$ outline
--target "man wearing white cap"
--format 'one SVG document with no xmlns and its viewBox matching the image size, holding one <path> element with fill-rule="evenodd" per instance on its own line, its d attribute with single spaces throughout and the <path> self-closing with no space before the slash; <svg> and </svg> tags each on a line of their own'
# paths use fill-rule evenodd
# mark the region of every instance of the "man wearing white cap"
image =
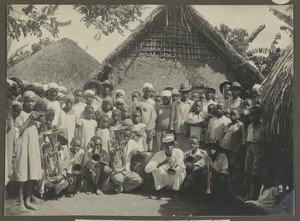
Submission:
<svg viewBox="0 0 300 221">
<path fill-rule="evenodd" d="M 240 84 L 237 82 L 233 82 L 230 88 L 231 94 L 232 92 L 232 97 L 228 98 L 225 102 L 225 108 L 228 109 L 235 108 L 241 111 L 242 107 L 243 100 L 240 97 L 240 93 L 242 92 L 242 88 Z"/>
<path fill-rule="evenodd" d="M 156 152 L 161 150 L 162 143 L 162 139 L 165 133 L 166 134 L 170 130 L 170 126 L 172 110 L 171 99 L 171 91 L 167 90 L 165 90 L 161 93 L 162 99 L 162 104 L 157 106 L 156 108 L 157 114 L 156 133 L 155 139 L 154 141 L 153 152 Z"/>
<path fill-rule="evenodd" d="M 149 83 L 145 83 L 143 87 L 143 90 L 144 94 L 141 102 L 138 103 L 138 105 L 137 109 L 140 109 L 142 113 L 142 121 L 146 126 L 146 131 L 145 131 L 147 136 L 146 140 L 146 144 L 148 151 L 152 151 L 153 149 L 153 138 L 155 131 L 155 123 L 157 116 L 154 105 L 152 104 L 151 99 L 151 95 L 153 90 L 153 86 Z"/>
<path fill-rule="evenodd" d="M 145 173 L 152 173 L 154 180 L 155 185 L 155 189 L 158 191 L 165 187 L 172 188 L 175 192 L 175 198 L 177 193 L 180 189 L 184 179 L 186 175 L 185 166 L 183 159 L 184 159 L 184 154 L 182 150 L 175 148 L 175 143 L 173 134 L 167 134 L 163 137 L 162 142 L 164 146 L 164 150 L 157 152 L 145 167 Z"/>
<path fill-rule="evenodd" d="M 52 125 L 57 126 L 59 126 L 60 122 L 61 110 L 60 104 L 59 102 L 55 100 L 58 95 L 58 84 L 54 83 L 50 83 L 49 82 L 47 91 L 44 93 L 46 94 L 44 99 L 45 103 L 46 104 L 48 109 L 50 108 L 54 110 L 55 114 L 54 118 L 52 122 Z"/>
</svg>

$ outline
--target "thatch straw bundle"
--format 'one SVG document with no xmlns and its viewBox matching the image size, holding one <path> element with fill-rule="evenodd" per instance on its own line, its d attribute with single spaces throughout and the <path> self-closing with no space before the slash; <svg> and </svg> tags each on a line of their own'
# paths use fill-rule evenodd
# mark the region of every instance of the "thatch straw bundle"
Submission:
<svg viewBox="0 0 300 221">
<path fill-rule="evenodd" d="M 293 44 L 291 43 L 285 50 L 282 56 L 278 60 L 273 67 L 270 73 L 263 83 L 262 90 L 262 106 L 264 114 L 263 113 L 264 130 L 266 141 L 267 142 L 277 146 L 272 147 L 282 149 L 286 153 L 292 154 L 293 148 L 293 111 L 294 89 L 293 85 L 294 81 L 293 58 Z"/>
<path fill-rule="evenodd" d="M 70 91 L 78 88 L 82 88 L 82 86 L 87 80 L 91 79 L 91 74 L 100 64 L 97 60 L 86 52 L 76 43 L 70 39 L 63 38 L 45 47 L 27 59 L 19 63 L 6 71 L 9 78 L 13 76 L 18 77 L 27 82 L 45 83 L 54 82 L 66 86 Z"/>
</svg>

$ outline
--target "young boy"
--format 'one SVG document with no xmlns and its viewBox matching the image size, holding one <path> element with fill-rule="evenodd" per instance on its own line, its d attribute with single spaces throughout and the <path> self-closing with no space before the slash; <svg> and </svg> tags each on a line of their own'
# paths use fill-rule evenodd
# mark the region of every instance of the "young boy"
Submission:
<svg viewBox="0 0 300 221">
<path fill-rule="evenodd" d="M 110 120 L 109 116 L 106 114 L 102 114 L 100 118 L 99 127 L 98 129 L 97 127 L 96 135 L 101 137 L 102 143 L 102 149 L 108 152 L 109 150 L 108 148 L 109 142 L 111 135 L 109 129 L 108 130 Z"/>
<path fill-rule="evenodd" d="M 67 95 L 65 98 L 65 104 L 63 108 L 63 110 L 65 114 L 65 135 L 68 141 L 71 141 L 74 136 L 75 136 L 76 122 L 75 112 L 73 108 L 72 110 L 72 107 L 75 101 L 75 99 L 73 95 Z"/>
<path fill-rule="evenodd" d="M 157 114 L 156 131 L 154 146 L 153 152 L 157 152 L 161 150 L 162 142 L 162 138 L 170 129 L 170 124 L 172 111 L 171 100 L 171 92 L 167 90 L 166 90 L 161 93 L 162 99 L 162 103 L 161 105 L 157 105 L 156 110 Z"/>
<path fill-rule="evenodd" d="M 55 83 L 50 83 L 48 84 L 47 97 L 44 98 L 44 100 L 47 106 L 47 108 L 50 108 L 54 110 L 55 114 L 54 118 L 52 122 L 52 124 L 57 127 L 60 120 L 60 116 L 61 109 L 60 104 L 59 102 L 55 100 L 58 94 L 58 85 Z"/>
<path fill-rule="evenodd" d="M 250 110 L 252 107 L 254 103 L 252 99 L 248 98 L 243 101 L 242 109 L 246 109 Z"/>
<path fill-rule="evenodd" d="M 132 135 L 130 130 L 124 130 L 124 140 L 121 145 L 117 145 L 117 142 L 110 142 L 110 155 L 112 170 L 112 180 L 115 186 L 115 189 L 117 193 L 125 192 L 129 192 L 141 185 L 143 183 L 143 179 L 136 173 L 130 170 L 131 159 L 133 155 L 137 154 L 138 150 L 135 142 L 131 139 L 131 135 Z"/>
<path fill-rule="evenodd" d="M 78 123 L 77 124 L 76 132 L 75 133 L 82 138 L 83 143 L 83 147 L 86 148 L 88 143 L 90 140 L 95 134 L 97 126 L 97 122 L 93 119 L 94 114 L 94 108 L 90 105 L 86 105 L 84 111 L 84 118 L 79 119 Z"/>
<path fill-rule="evenodd" d="M 220 147 L 223 148 L 226 155 L 228 159 L 230 173 L 233 172 L 235 166 L 240 164 L 240 162 L 238 162 L 241 157 L 240 155 L 241 151 L 242 145 L 244 145 L 246 140 L 246 135 L 243 123 L 238 119 L 240 119 L 240 115 L 238 110 L 236 109 L 231 109 L 230 114 L 231 123 L 229 124 L 227 129 L 225 131 L 225 135 L 220 144 Z"/>
<path fill-rule="evenodd" d="M 141 123 L 142 119 L 142 117 L 140 111 L 137 110 L 133 112 L 132 117 L 132 121 L 134 125 L 133 126 L 133 130 L 137 131 L 141 135 L 137 142 L 139 146 L 143 146 L 144 151 L 147 151 L 146 139 L 146 135 L 147 136 L 145 131 L 146 129 L 146 125 L 143 123 Z"/>
<path fill-rule="evenodd" d="M 197 137 L 191 136 L 190 139 L 190 148 L 184 155 L 184 162 L 186 166 L 186 177 L 182 187 L 182 189 L 187 189 L 194 185 L 194 176 L 198 176 L 197 175 L 201 169 L 199 164 L 201 159 L 207 155 L 206 151 L 201 149 L 199 146 L 199 140 Z"/>
<path fill-rule="evenodd" d="M 156 96 L 155 96 L 154 100 L 156 104 L 156 108 L 157 106 L 162 104 L 162 96 L 158 95 Z"/>
<path fill-rule="evenodd" d="M 218 103 L 216 106 L 216 116 L 215 116 L 209 120 L 208 127 L 205 137 L 206 143 L 220 143 L 224 137 L 225 133 L 225 130 L 231 122 L 232 121 L 225 116 L 224 115 L 224 103 Z"/>
<path fill-rule="evenodd" d="M 100 137 L 98 136 L 93 136 L 90 141 L 88 146 L 88 150 L 86 156 L 85 155 L 86 159 L 87 166 L 84 179 L 88 185 L 89 187 L 87 191 L 87 192 L 91 192 L 96 194 L 99 195 L 100 191 L 107 191 L 109 187 L 109 181 L 110 177 L 111 169 L 109 166 L 109 158 L 108 153 L 107 151 L 102 149 L 102 142 Z"/>
<path fill-rule="evenodd" d="M 62 182 L 62 180 L 66 180 L 68 182 L 68 186 L 67 187 L 64 191 L 67 196 L 71 197 L 79 191 L 84 175 L 84 166 L 85 152 L 83 148 L 82 150 L 82 140 L 80 137 L 76 136 L 71 140 L 71 145 L 69 149 L 65 149 L 64 156 L 61 167 L 62 167 L 62 175 L 63 175 L 59 180 L 58 178 L 57 182 Z"/>
<path fill-rule="evenodd" d="M 203 129 L 204 123 L 203 125 L 204 117 L 204 112 L 202 108 L 202 104 L 200 100 L 196 100 L 193 105 L 192 107 L 192 111 L 189 114 L 186 121 L 189 127 L 190 137 L 196 137 L 203 146 L 204 143 Z"/>
<path fill-rule="evenodd" d="M 117 98 L 115 104 L 115 108 L 119 110 L 123 110 L 121 109 L 125 106 L 125 102 L 123 98 Z"/>
<path fill-rule="evenodd" d="M 199 99 L 199 93 L 196 91 L 192 91 L 191 96 L 191 100 L 195 101 Z"/>
<path fill-rule="evenodd" d="M 82 91 L 80 89 L 76 89 L 73 94 L 75 99 L 74 102 L 74 103 L 72 107 L 72 111 L 74 111 L 75 116 L 76 120 L 76 124 L 77 123 L 79 119 L 82 112 L 83 112 L 86 105 L 82 102 L 83 96 Z"/>
</svg>

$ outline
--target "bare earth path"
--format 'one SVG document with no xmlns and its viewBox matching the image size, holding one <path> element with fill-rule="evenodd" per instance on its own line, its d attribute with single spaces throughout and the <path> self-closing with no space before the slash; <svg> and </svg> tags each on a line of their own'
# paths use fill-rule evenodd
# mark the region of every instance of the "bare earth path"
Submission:
<svg viewBox="0 0 300 221">
<path fill-rule="evenodd" d="M 109 195 L 103 194 L 99 195 L 82 193 L 78 193 L 72 198 L 68 198 L 64 197 L 58 200 L 48 200 L 39 205 L 37 211 L 31 211 L 27 214 L 23 215 L 38 216 L 53 216 L 76 215 L 80 216 L 84 215 L 91 216 L 191 216 L 201 216 L 224 215 L 242 215 L 244 211 L 239 207 L 228 207 L 225 205 L 219 205 L 215 203 L 201 202 L 196 196 L 185 196 L 178 199 L 172 198 L 169 194 L 165 194 L 159 201 L 153 194 L 141 194 L 137 193 L 131 194 L 121 194 Z M 17 215 L 10 212 L 7 212 L 7 215 Z"/>
</svg>

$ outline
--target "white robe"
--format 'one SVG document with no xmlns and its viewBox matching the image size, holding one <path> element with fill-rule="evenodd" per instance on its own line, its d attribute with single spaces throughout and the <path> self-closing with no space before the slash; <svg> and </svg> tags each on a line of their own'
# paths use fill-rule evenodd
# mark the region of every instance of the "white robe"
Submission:
<svg viewBox="0 0 300 221">
<path fill-rule="evenodd" d="M 176 174 L 174 175 L 170 175 L 167 171 L 167 165 L 166 164 L 158 168 L 157 167 L 158 164 L 162 162 L 166 159 L 168 158 L 165 154 L 164 150 L 157 152 L 150 161 L 145 168 L 145 172 L 148 173 L 152 173 L 154 178 L 155 185 L 155 189 L 158 190 L 162 189 L 164 187 L 168 187 L 173 189 L 174 190 L 180 190 L 180 188 L 186 175 L 185 167 L 184 160 L 183 162 L 184 155 L 183 151 L 177 148 L 173 149 L 172 157 L 176 159 L 177 167 L 175 168 L 176 172 Z"/>
</svg>

